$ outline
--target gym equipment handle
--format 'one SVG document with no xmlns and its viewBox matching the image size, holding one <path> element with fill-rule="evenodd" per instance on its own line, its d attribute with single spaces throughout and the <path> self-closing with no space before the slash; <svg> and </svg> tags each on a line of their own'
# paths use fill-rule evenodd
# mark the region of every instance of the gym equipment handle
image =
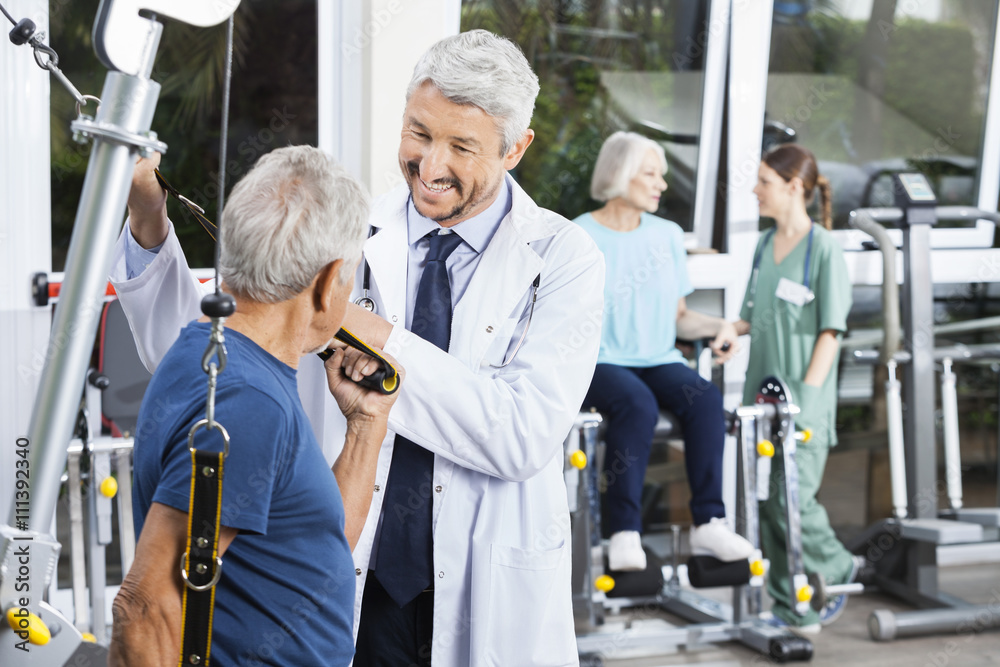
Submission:
<svg viewBox="0 0 1000 667">
<path fill-rule="evenodd" d="M 398 390 L 400 384 L 400 380 L 397 370 L 380 354 L 373 348 L 367 345 L 348 330 L 341 328 L 335 335 L 336 339 L 378 360 L 382 367 L 370 375 L 362 378 L 357 384 L 384 394 L 391 394 Z M 333 355 L 334 349 L 328 349 L 318 353 L 318 356 L 325 361 Z"/>
</svg>

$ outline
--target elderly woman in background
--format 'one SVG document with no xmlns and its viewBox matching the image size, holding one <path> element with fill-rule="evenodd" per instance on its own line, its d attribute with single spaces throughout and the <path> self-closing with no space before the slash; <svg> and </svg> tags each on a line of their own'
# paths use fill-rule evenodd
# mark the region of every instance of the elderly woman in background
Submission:
<svg viewBox="0 0 1000 667">
<path fill-rule="evenodd" d="M 725 427 L 722 398 L 717 388 L 690 368 L 675 344 L 676 338 L 693 339 L 712 338 L 711 346 L 721 364 L 737 351 L 737 333 L 732 323 L 689 310 L 684 297 L 693 292 L 687 275 L 683 230 L 675 223 L 654 215 L 667 185 L 663 177 L 668 168 L 662 146 L 636 133 L 618 132 L 608 138 L 599 152 L 591 184 L 591 196 L 605 206 L 575 219 L 595 240 L 606 259 L 605 308 L 599 359 L 585 403 L 601 412 L 606 421 L 607 522 L 611 531 L 608 557 L 610 570 L 643 570 L 647 560 L 641 544 L 641 493 L 659 409 L 671 410 L 682 423 L 693 526 L 690 532 L 691 552 L 733 561 L 751 556 L 753 546 L 727 526 L 722 495 L 722 473 Z"/>
</svg>

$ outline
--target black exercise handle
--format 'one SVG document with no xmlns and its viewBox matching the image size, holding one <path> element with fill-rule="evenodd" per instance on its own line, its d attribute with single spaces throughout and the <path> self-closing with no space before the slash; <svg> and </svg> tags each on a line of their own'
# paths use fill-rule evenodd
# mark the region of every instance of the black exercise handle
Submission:
<svg viewBox="0 0 1000 667">
<path fill-rule="evenodd" d="M 342 328 L 335 335 L 336 339 L 376 359 L 381 363 L 381 367 L 370 375 L 362 377 L 357 383 L 361 386 L 388 395 L 398 390 L 400 383 L 400 377 L 394 366 L 374 349 L 362 341 L 346 329 Z M 319 353 L 318 356 L 325 361 L 334 354 L 334 350 L 330 348 Z"/>
</svg>

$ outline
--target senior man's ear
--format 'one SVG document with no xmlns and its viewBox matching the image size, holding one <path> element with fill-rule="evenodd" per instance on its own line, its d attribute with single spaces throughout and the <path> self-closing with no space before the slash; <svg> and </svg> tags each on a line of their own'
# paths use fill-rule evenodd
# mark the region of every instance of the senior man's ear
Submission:
<svg viewBox="0 0 1000 667">
<path fill-rule="evenodd" d="M 515 143 L 504 157 L 504 170 L 510 170 L 517 166 L 528 147 L 532 142 L 534 137 L 534 130 L 528 129 L 519 141 Z"/>
<path fill-rule="evenodd" d="M 340 279 L 340 271 L 343 265 L 343 259 L 338 259 L 323 267 L 318 273 L 313 284 L 313 302 L 315 310 L 319 312 L 326 312 L 332 308 L 339 294 L 344 293 L 344 286 Z"/>
</svg>

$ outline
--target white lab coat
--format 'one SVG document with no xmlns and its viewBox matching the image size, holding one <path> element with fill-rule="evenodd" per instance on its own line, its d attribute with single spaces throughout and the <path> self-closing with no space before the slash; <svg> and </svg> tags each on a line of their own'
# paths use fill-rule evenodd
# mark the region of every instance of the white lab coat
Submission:
<svg viewBox="0 0 1000 667">
<path fill-rule="evenodd" d="M 494 665 L 511 666 L 578 665 L 571 600 L 571 546 L 562 447 L 592 378 L 599 346 L 604 280 L 603 256 L 587 234 L 566 219 L 537 206 L 511 178 L 512 210 L 499 226 L 454 314 L 449 353 L 405 331 L 407 244 L 406 220 L 407 190 L 404 186 L 376 200 L 371 217 L 378 232 L 365 243 L 365 256 L 371 267 L 371 291 L 379 314 L 395 325 L 385 348 L 407 370 L 380 454 L 374 496 L 366 524 L 353 555 L 357 572 L 355 631 L 360 614 L 361 602 L 396 432 L 436 453 L 433 477 L 434 565 L 434 629 L 432 653 L 434 666 Z M 146 363 L 153 368 L 184 324 L 199 315 L 198 300 L 204 288 L 191 278 L 173 232 L 150 268 L 133 281 L 114 282 Z M 321 362 L 308 357 L 299 368 L 300 395 L 328 456 L 335 456 L 342 441 L 342 417 L 326 386 Z M 541 281 L 530 329 L 512 364 L 494 369 L 515 346 L 526 322 L 532 282 L 540 273 Z M 114 277 L 124 276 L 121 240 Z M 354 295 L 362 288 L 360 266 Z"/>
</svg>

